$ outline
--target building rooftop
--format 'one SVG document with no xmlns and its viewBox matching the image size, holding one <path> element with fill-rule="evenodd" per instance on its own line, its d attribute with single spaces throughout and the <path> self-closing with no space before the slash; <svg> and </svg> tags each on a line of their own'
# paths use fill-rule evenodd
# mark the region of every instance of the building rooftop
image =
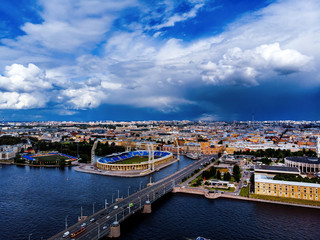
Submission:
<svg viewBox="0 0 320 240">
<path fill-rule="evenodd" d="M 259 174 L 255 174 L 255 182 L 264 183 L 281 184 L 289 185 L 294 186 L 311 187 L 315 187 L 319 188 L 320 186 L 320 184 L 314 183 L 298 182 L 290 181 L 274 180 L 267 177 Z"/>
<path fill-rule="evenodd" d="M 310 157 L 287 157 L 286 159 L 291 161 L 304 163 L 315 164 L 320 164 L 320 158 Z"/>
<path fill-rule="evenodd" d="M 255 172 L 267 172 L 271 173 L 272 172 L 277 173 L 281 172 L 282 173 L 288 173 L 288 174 L 292 173 L 299 174 L 299 169 L 294 167 L 275 166 L 264 165 L 256 165 L 255 168 Z"/>
</svg>

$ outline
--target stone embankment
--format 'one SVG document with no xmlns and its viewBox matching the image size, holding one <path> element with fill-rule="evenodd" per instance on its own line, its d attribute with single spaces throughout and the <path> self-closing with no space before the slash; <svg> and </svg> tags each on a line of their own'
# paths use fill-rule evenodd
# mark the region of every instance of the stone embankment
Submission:
<svg viewBox="0 0 320 240">
<path fill-rule="evenodd" d="M 207 198 L 211 199 L 215 199 L 221 196 L 223 194 L 219 193 L 211 193 L 206 189 L 201 188 L 197 188 L 179 187 L 174 187 L 173 192 L 176 193 L 185 193 L 198 195 L 202 195 L 206 197 Z"/>
<path fill-rule="evenodd" d="M 212 193 L 210 192 L 206 189 L 200 187 L 196 188 L 197 187 L 191 187 L 179 186 L 174 188 L 172 192 L 175 193 L 184 193 L 189 194 L 202 195 L 207 198 L 211 199 L 222 198 L 226 198 L 240 200 L 258 202 L 268 203 L 284 205 L 300 207 L 304 207 L 318 209 L 320 210 L 320 207 L 311 205 L 298 204 L 282 202 L 267 200 L 253 198 L 245 197 L 240 196 L 233 193 L 220 193 L 222 192 Z"/>
</svg>

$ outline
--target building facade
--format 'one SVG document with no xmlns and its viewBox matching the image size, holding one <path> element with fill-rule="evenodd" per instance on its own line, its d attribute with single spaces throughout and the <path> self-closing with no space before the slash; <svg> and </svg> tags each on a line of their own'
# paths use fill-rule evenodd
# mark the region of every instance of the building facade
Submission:
<svg viewBox="0 0 320 240">
<path fill-rule="evenodd" d="M 288 167 L 295 167 L 299 169 L 301 173 L 316 173 L 320 172 L 320 158 L 299 157 L 288 157 L 286 158 L 285 159 L 285 166 Z"/>
<path fill-rule="evenodd" d="M 255 175 L 255 194 L 271 196 L 291 198 L 299 199 L 312 200 L 319 201 L 320 193 L 320 184 L 310 183 L 296 182 L 284 181 L 274 180 L 270 179 L 260 178 Z"/>
</svg>

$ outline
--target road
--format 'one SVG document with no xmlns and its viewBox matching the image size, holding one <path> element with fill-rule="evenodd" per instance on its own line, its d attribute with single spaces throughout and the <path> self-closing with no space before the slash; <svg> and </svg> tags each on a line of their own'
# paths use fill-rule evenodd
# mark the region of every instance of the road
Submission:
<svg viewBox="0 0 320 240">
<path fill-rule="evenodd" d="M 135 193 L 134 193 L 120 201 L 112 204 L 106 208 L 101 210 L 90 216 L 86 220 L 75 224 L 71 226 L 67 229 L 48 239 L 53 240 L 66 239 L 62 237 L 67 230 L 71 233 L 81 229 L 81 224 L 84 222 L 87 224 L 85 231 L 74 238 L 77 239 L 98 239 L 102 237 L 107 236 L 110 230 L 110 226 L 115 222 L 121 222 L 138 211 L 142 209 L 147 200 L 152 203 L 169 192 L 171 192 L 176 183 L 180 183 L 183 178 L 192 174 L 197 169 L 202 168 L 203 164 L 212 160 L 213 156 L 203 156 L 200 160 L 196 161 L 175 173 Z M 93 217 L 94 221 L 90 221 Z"/>
</svg>

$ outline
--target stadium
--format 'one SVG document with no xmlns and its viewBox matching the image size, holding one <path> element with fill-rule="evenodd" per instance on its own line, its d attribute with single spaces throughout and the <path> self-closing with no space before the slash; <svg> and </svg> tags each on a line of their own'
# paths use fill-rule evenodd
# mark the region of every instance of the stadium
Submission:
<svg viewBox="0 0 320 240">
<path fill-rule="evenodd" d="M 300 171 L 302 173 L 316 173 L 320 172 L 320 158 L 302 157 L 286 157 L 285 160 L 285 166 L 290 167 L 297 167 Z"/>
<path fill-rule="evenodd" d="M 47 153 L 43 153 L 28 155 L 23 155 L 22 158 L 23 158 L 31 163 L 49 164 L 52 165 L 52 163 L 56 163 L 61 160 L 65 160 L 66 162 L 73 161 L 77 160 L 77 158 L 66 154 L 55 152 L 49 152 Z"/>
<path fill-rule="evenodd" d="M 139 151 L 126 152 L 118 154 L 114 154 L 101 158 L 97 160 L 97 167 L 104 170 L 111 171 L 141 171 L 151 169 L 149 170 L 154 170 L 156 166 L 167 164 L 173 160 L 173 155 L 171 152 L 161 151 L 155 151 L 137 150 Z"/>
</svg>

